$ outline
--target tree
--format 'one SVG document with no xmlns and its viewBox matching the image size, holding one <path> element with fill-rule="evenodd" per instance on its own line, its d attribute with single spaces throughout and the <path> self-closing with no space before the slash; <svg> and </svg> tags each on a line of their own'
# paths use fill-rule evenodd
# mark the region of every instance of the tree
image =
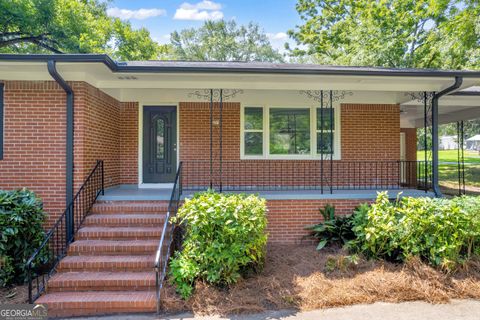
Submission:
<svg viewBox="0 0 480 320">
<path fill-rule="evenodd" d="M 145 29 L 133 30 L 130 24 L 117 18 L 109 17 L 106 12 L 108 2 L 96 0 L 0 0 L 0 52 L 21 53 L 108 53 L 117 59 L 126 60 L 156 59 L 161 48 L 158 44 L 151 39 L 149 32 Z"/>
<path fill-rule="evenodd" d="M 319 63 L 349 65 L 364 65 L 394 67 L 448 68 L 480 68 L 480 6 L 478 0 L 382 0 L 378 1 L 364 0 L 298 0 L 296 8 L 304 23 L 288 33 L 297 43 L 297 48 L 291 49 L 291 53 L 296 56 L 312 55 Z"/>
<path fill-rule="evenodd" d="M 193 28 L 171 33 L 171 46 L 175 57 L 182 60 L 217 61 L 255 61 L 278 62 L 283 61 L 283 57 L 277 50 L 273 49 L 266 35 L 257 24 L 250 23 L 246 26 L 238 26 L 234 20 L 230 21 L 220 20 L 218 21 L 206 21 L 203 26 L 197 29 Z"/>
</svg>

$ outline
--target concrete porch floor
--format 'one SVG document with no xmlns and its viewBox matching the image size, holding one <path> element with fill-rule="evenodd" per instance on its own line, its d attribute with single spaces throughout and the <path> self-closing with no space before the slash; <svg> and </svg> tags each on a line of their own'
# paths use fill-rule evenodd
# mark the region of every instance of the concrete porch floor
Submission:
<svg viewBox="0 0 480 320">
<path fill-rule="evenodd" d="M 285 191 L 225 191 L 225 193 L 254 193 L 268 200 L 306 200 L 329 199 L 372 199 L 376 198 L 377 192 L 385 190 L 334 190 L 332 194 L 325 189 L 323 194 L 318 190 L 287 190 Z M 154 201 L 169 200 L 171 195 L 171 188 L 154 189 L 152 188 L 139 188 L 138 185 L 119 185 L 105 189 L 105 195 L 99 197 L 98 201 Z M 387 190 L 389 195 L 392 199 L 397 197 L 400 192 L 403 196 L 408 196 L 417 197 L 428 196 L 432 197 L 434 193 L 413 189 L 397 189 L 393 190 Z M 188 198 L 198 191 L 184 191 L 181 198 Z"/>
</svg>

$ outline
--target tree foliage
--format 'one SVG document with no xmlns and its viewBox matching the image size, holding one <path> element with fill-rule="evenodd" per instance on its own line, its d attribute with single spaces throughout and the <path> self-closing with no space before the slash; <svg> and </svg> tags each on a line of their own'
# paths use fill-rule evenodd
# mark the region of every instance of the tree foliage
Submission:
<svg viewBox="0 0 480 320">
<path fill-rule="evenodd" d="M 238 26 L 234 20 L 230 21 L 220 20 L 218 21 L 206 21 L 203 26 L 197 29 L 191 28 L 173 32 L 171 35 L 171 44 L 174 57 L 183 60 L 216 61 L 255 61 L 278 62 L 283 60 L 282 56 L 277 50 L 273 49 L 266 35 L 261 29 L 258 24 L 250 23 L 246 26 Z"/>
<path fill-rule="evenodd" d="M 117 59 L 126 60 L 140 60 L 156 58 L 161 48 L 156 42 L 151 39 L 149 32 L 145 29 L 134 30 L 129 22 L 108 16 L 106 12 L 108 2 L 96 0 L 3 0 L 0 3 L 0 52 L 6 53 L 108 53 Z"/>
<path fill-rule="evenodd" d="M 294 56 L 313 56 L 319 63 L 347 65 L 363 65 L 395 67 L 446 68 L 480 68 L 480 5 L 478 0 L 380 0 L 376 1 L 366 0 L 298 0 L 296 8 L 304 23 L 289 31 L 289 35 L 296 40 L 298 47 L 290 50 Z"/>
</svg>

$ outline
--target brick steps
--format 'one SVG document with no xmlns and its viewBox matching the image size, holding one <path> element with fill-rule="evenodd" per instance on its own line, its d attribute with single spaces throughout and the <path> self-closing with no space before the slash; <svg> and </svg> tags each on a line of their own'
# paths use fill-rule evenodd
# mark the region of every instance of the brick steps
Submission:
<svg viewBox="0 0 480 320">
<path fill-rule="evenodd" d="M 86 217 L 83 226 L 97 226 L 120 227 L 137 227 L 146 226 L 144 227 L 153 226 L 162 226 L 165 218 L 165 214 L 146 214 L 141 213 L 137 214 L 92 214 Z"/>
<path fill-rule="evenodd" d="M 156 295 L 154 291 L 140 291 L 134 292 L 130 291 L 116 292 L 111 292 L 106 291 L 102 292 L 66 292 L 50 293 L 39 298 L 36 303 L 48 305 L 48 311 L 49 317 L 67 317 L 85 315 L 97 315 L 117 313 L 130 313 L 153 312 L 156 310 Z"/>
<path fill-rule="evenodd" d="M 76 255 L 146 255 L 154 253 L 158 249 L 159 240 L 78 240 L 71 244 L 67 254 Z"/>
<path fill-rule="evenodd" d="M 96 240 L 101 239 L 124 240 L 128 239 L 133 240 L 137 240 L 160 239 L 162 231 L 162 227 L 93 227 L 87 226 L 80 229 L 76 236 L 76 240 Z"/>
<path fill-rule="evenodd" d="M 69 247 L 67 256 L 58 265 L 56 274 L 49 279 L 46 293 L 35 302 L 48 304 L 49 316 L 62 317 L 124 313 L 137 313 L 152 312 L 156 310 L 156 275 L 153 269 L 155 256 L 161 236 L 167 208 L 166 202 L 143 203 L 135 202 L 97 202 L 75 236 L 75 240 Z"/>
<path fill-rule="evenodd" d="M 93 291 L 151 291 L 155 290 L 155 273 L 153 270 L 148 272 L 70 272 L 58 273 L 51 278 L 48 284 L 49 288 L 49 292 Z"/>
<path fill-rule="evenodd" d="M 126 255 L 119 256 L 112 255 L 108 256 L 68 256 L 61 260 L 57 269 L 58 272 L 87 271 L 115 271 L 119 272 L 124 271 L 152 271 L 155 258 L 155 256 L 153 255 L 124 256 Z"/>
<path fill-rule="evenodd" d="M 150 203 L 127 201 L 115 201 L 113 202 L 99 202 L 95 203 L 91 210 L 91 214 L 133 214 L 137 213 L 148 214 L 156 214 L 159 212 L 166 212 L 168 207 L 168 201 L 158 201 L 154 203 Z"/>
</svg>

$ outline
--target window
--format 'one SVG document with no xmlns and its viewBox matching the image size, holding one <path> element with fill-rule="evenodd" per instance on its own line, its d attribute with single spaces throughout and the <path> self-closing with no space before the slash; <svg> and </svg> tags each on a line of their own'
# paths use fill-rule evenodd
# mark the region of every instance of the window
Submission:
<svg viewBox="0 0 480 320">
<path fill-rule="evenodd" d="M 340 151 L 338 122 L 339 118 L 337 108 L 329 109 L 323 109 L 315 107 L 260 107 L 246 106 L 242 108 L 241 133 L 241 157 L 247 159 L 318 159 L 322 154 L 328 157 L 332 155 L 334 159 L 339 159 Z"/>
<path fill-rule="evenodd" d="M 310 110 L 301 108 L 271 108 L 269 116 L 270 139 L 269 143 L 270 149 L 270 154 L 310 154 Z"/>
<path fill-rule="evenodd" d="M 263 155 L 263 108 L 255 107 L 246 107 L 244 113 L 244 155 L 256 156 Z"/>
<path fill-rule="evenodd" d="M 3 150 L 4 132 L 4 84 L 2 83 L 0 83 L 0 160 L 3 159 Z"/>
</svg>

